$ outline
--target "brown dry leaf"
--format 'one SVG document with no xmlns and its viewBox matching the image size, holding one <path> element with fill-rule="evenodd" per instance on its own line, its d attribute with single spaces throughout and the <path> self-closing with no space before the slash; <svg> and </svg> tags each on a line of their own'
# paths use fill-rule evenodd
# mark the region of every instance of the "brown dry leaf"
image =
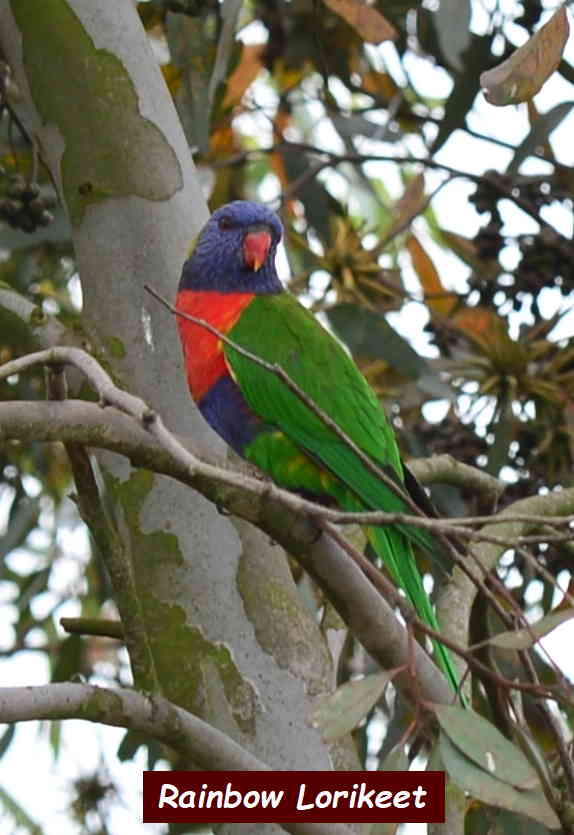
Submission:
<svg viewBox="0 0 574 835">
<path fill-rule="evenodd" d="M 283 156 L 280 152 L 274 151 L 268 157 L 270 167 L 272 171 L 277 177 L 281 185 L 282 191 L 286 191 L 289 185 L 289 181 Z M 280 108 L 275 117 L 273 124 L 273 132 L 274 140 L 278 145 L 284 140 L 285 132 L 292 123 L 292 116 L 286 109 Z M 287 201 L 287 205 L 283 207 L 289 212 L 293 210 L 294 200 L 292 199 Z"/>
<path fill-rule="evenodd" d="M 147 32 L 157 26 L 163 26 L 163 24 L 165 13 L 164 9 L 157 4 L 153 4 L 148 2 L 137 2 L 137 12 Z"/>
<path fill-rule="evenodd" d="M 245 92 L 257 76 L 262 68 L 262 56 L 265 48 L 265 44 L 244 44 L 242 48 L 241 57 L 239 62 L 228 80 L 223 105 L 224 108 L 232 107 L 240 102 Z"/>
<path fill-rule="evenodd" d="M 411 179 L 408 183 L 403 194 L 392 208 L 392 212 L 394 219 L 391 225 L 386 231 L 384 235 L 384 243 L 388 242 L 398 234 L 408 229 L 412 220 L 425 209 L 426 201 L 424 174 L 420 173 Z"/>
<path fill-rule="evenodd" d="M 393 211 L 401 225 L 406 221 L 413 218 L 419 213 L 426 203 L 424 173 L 421 172 L 409 181 L 403 194 L 394 206 Z"/>
<path fill-rule="evenodd" d="M 360 0 L 324 0 L 325 4 L 335 13 L 347 22 L 359 35 L 365 42 L 377 44 L 387 40 L 394 40 L 397 36 L 397 31 L 387 19 L 376 9 L 371 6 L 366 5 Z"/>
<path fill-rule="evenodd" d="M 546 24 L 533 35 L 528 41 L 501 64 L 481 74 L 480 81 L 486 99 L 491 105 L 502 106 L 523 102 L 531 98 L 537 93 L 559 64 L 569 35 L 569 25 L 566 10 L 562 5 Z"/>
<path fill-rule="evenodd" d="M 469 238 L 447 229 L 441 228 L 441 235 L 445 242 L 460 259 L 474 268 L 482 264 L 482 259 L 480 259 L 476 245 L 473 239 Z"/>
<path fill-rule="evenodd" d="M 381 72 L 374 70 L 370 70 L 362 75 L 361 84 L 364 91 L 375 95 L 385 101 L 391 101 L 399 91 L 399 89 L 394 80 L 388 73 Z"/>
<path fill-rule="evenodd" d="M 453 322 L 465 335 L 483 348 L 493 347 L 495 342 L 508 346 L 509 338 L 504 323 L 496 313 L 483 307 L 465 307 L 453 316 Z"/>
<path fill-rule="evenodd" d="M 447 317 L 457 302 L 456 294 L 448 292 L 443 286 L 436 266 L 420 242 L 414 235 L 410 235 L 406 244 L 415 271 L 422 285 L 426 298 L 427 305 L 435 312 Z"/>
<path fill-rule="evenodd" d="M 207 160 L 215 160 L 227 157 L 240 152 L 241 148 L 229 119 L 222 119 L 219 124 L 215 127 L 211 134 L 209 152 L 207 156 Z"/>
<path fill-rule="evenodd" d="M 171 63 L 163 64 L 160 68 L 165 81 L 172 97 L 175 97 L 181 85 L 181 70 Z"/>
</svg>

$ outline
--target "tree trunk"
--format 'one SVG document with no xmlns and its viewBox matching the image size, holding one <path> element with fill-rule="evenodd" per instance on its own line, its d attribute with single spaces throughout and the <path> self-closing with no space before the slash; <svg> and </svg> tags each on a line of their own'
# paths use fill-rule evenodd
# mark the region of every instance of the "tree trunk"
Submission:
<svg viewBox="0 0 574 835">
<path fill-rule="evenodd" d="M 226 454 L 223 446 L 205 424 L 188 396 L 174 321 L 144 290 L 145 283 L 172 299 L 189 244 L 208 214 L 176 112 L 132 2 L 97 0 L 2 0 L 0 7 L 0 39 L 19 91 L 18 111 L 51 174 L 69 214 L 84 300 L 85 336 L 91 349 L 105 362 L 118 381 L 160 413 L 168 426 L 182 437 L 191 437 L 195 448 Z M 219 727 L 275 769 L 327 769 L 336 765 L 357 768 L 358 762 L 348 745 L 333 754 L 306 721 L 309 697 L 332 687 L 332 663 L 319 629 L 297 594 L 284 554 L 253 527 L 225 516 L 198 494 L 166 478 L 131 467 L 126 459 L 107 453 L 98 459 L 120 539 L 126 581 L 115 581 L 114 593 L 128 633 L 127 640 L 136 687 L 160 691 L 168 698 Z M 250 827 L 233 826 L 233 833 L 252 831 Z M 259 826 L 257 832 L 278 830 Z"/>
</svg>

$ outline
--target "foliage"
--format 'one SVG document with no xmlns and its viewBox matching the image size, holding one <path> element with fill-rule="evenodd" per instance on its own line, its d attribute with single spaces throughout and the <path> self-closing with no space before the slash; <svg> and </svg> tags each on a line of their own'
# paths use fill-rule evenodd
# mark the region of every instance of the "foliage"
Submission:
<svg viewBox="0 0 574 835">
<path fill-rule="evenodd" d="M 325 319 L 348 347 L 391 413 L 406 457 L 446 452 L 507 481 L 501 504 L 574 483 L 574 344 L 571 309 L 574 290 L 571 224 L 574 172 L 553 136 L 571 115 L 574 68 L 561 54 L 567 35 L 564 9 L 549 41 L 548 29 L 519 54 L 514 50 L 550 17 L 539 0 L 504 5 L 458 0 L 456 15 L 445 0 L 436 11 L 408 0 L 363 5 L 356 0 L 221 2 L 150 2 L 138 3 L 139 15 L 162 62 L 162 70 L 210 196 L 210 209 L 242 196 L 275 201 L 283 220 L 291 289 Z M 112 611 L 109 582 L 91 549 L 73 548 L 70 557 L 59 531 L 82 529 L 69 498 L 70 470 L 63 446 L 8 443 L 0 450 L 1 578 L 14 613 L 11 641 L 0 648 L 6 657 L 32 647 L 50 660 L 53 681 L 101 672 L 117 682 L 125 678 L 119 643 L 96 637 L 62 639 L 57 624 L 63 611 L 89 617 Z M 5 95 L 0 126 L 0 288 L 14 291 L 73 330 L 82 327 L 74 258 L 63 209 L 55 204 L 54 191 Z M 572 565 L 573 544 L 562 536 L 508 551 L 497 571 L 499 612 L 479 594 L 471 624 L 472 643 L 485 642 L 508 627 L 500 616 L 522 610 L 529 616 L 562 619 L 556 605 L 555 580 Z M 394 710 L 382 696 L 387 678 L 362 678 L 359 710 L 351 722 L 336 722 L 352 691 L 339 692 L 338 703 L 317 713 L 328 729 L 353 727 L 369 764 L 381 767 L 413 717 L 398 698 Z M 474 685 L 474 705 L 507 736 L 549 762 L 540 779 L 566 795 L 568 788 L 548 720 L 535 721 L 535 699 L 524 696 L 525 723 L 516 723 L 514 708 L 493 685 Z M 443 761 L 455 762 L 482 805 L 467 817 L 485 830 L 495 805 L 509 809 L 495 818 L 500 832 L 517 828 L 520 784 L 505 789 L 484 777 L 481 794 L 463 730 L 456 740 L 439 715 Z M 435 488 L 432 499 L 444 515 L 492 514 L 492 500 L 472 489 Z M 34 340 L 17 318 L 0 306 L 0 357 L 3 362 L 34 348 Z M 524 647 L 499 640 L 481 654 L 507 678 L 529 681 L 517 651 Z M 521 101 L 522 137 L 506 137 L 496 130 L 497 110 L 484 110 L 480 74 L 494 104 Z M 45 386 L 38 372 L 0 382 L 0 399 L 39 399 Z M 351 640 L 339 666 L 341 685 L 356 671 L 371 673 Z M 563 84 L 551 108 L 532 99 L 554 67 Z M 541 656 L 532 654 L 533 676 L 549 685 L 558 681 L 557 671 Z M 540 792 L 528 809 L 545 833 L 553 820 Z M 384 718 L 387 734 L 379 750 L 371 751 L 371 731 Z M 478 160 L 456 152 L 462 136 L 485 155 Z M 74 563 L 72 583 L 63 589 L 56 576 L 63 563 Z M 507 764 L 510 773 L 529 761 L 514 747 Z M 494 170 L 488 160 L 490 147 L 504 161 Z M 415 736 L 410 754 L 413 759 L 423 742 Z M 489 117 L 476 130 L 478 108 Z M 50 594 L 48 612 L 36 602 Z M 34 558 L 19 562 L 24 550 Z"/>
</svg>

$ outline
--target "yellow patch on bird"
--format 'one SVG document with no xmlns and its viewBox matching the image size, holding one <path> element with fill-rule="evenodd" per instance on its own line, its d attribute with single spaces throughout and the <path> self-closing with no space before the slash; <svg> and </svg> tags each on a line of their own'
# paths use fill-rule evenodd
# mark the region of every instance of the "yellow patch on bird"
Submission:
<svg viewBox="0 0 574 835">
<path fill-rule="evenodd" d="M 236 374 L 235 374 L 231 365 L 224 356 L 224 359 L 225 365 L 230 376 L 233 381 L 233 382 L 237 384 L 237 379 Z M 220 346 L 222 346 L 222 344 L 220 340 L 218 343 L 218 350 L 221 350 Z"/>
<path fill-rule="evenodd" d="M 333 476 L 328 471 L 324 470 L 320 470 L 319 474 L 321 486 L 326 489 L 330 487 L 333 483 Z"/>
<path fill-rule="evenodd" d="M 308 464 L 308 460 L 305 456 L 301 455 L 297 455 L 292 458 L 289 462 L 287 466 L 286 470 L 289 475 L 292 475 L 299 470 L 303 468 Z"/>
</svg>

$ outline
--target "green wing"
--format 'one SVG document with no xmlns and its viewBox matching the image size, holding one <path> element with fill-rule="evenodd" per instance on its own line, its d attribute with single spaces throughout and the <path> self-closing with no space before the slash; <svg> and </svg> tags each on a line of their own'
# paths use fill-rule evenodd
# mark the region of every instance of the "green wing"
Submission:
<svg viewBox="0 0 574 835">
<path fill-rule="evenodd" d="M 230 338 L 261 358 L 281 366 L 289 376 L 359 447 L 401 485 L 403 477 L 401 461 L 393 431 L 371 388 L 344 349 L 293 296 L 286 294 L 256 297 L 229 333 Z M 333 473 L 368 507 L 397 511 L 404 509 L 404 504 L 393 491 L 367 470 L 356 454 L 277 377 L 231 349 L 225 348 L 225 355 L 237 382 L 251 408 L 268 423 L 279 427 L 285 434 Z"/>
<path fill-rule="evenodd" d="M 327 414 L 354 443 L 399 484 L 403 484 L 403 469 L 393 431 L 372 390 L 345 350 L 294 297 L 286 293 L 272 296 L 256 296 L 229 333 L 229 337 L 258 357 L 280 366 L 319 408 Z M 275 375 L 227 346 L 225 356 L 234 378 L 252 410 L 270 426 L 279 428 L 279 438 L 268 432 L 265 453 L 261 446 L 251 459 L 273 474 L 287 472 L 293 462 L 301 487 L 305 487 L 305 474 L 312 491 L 317 483 L 317 468 L 297 464 L 297 450 L 303 450 L 312 460 L 320 463 L 336 479 L 324 482 L 325 492 L 334 496 L 346 510 L 377 509 L 393 512 L 405 511 L 405 504 L 389 487 L 367 469 L 359 457 Z M 423 530 L 407 526 L 384 526 L 366 530 L 372 545 L 395 579 L 405 590 L 420 616 L 433 628 L 438 629 L 436 618 L 415 563 L 408 539 L 431 549 L 433 541 Z M 456 691 L 457 676 L 448 653 L 442 644 L 434 642 L 440 665 Z M 294 486 L 278 477 L 277 481 L 288 487 Z"/>
</svg>

